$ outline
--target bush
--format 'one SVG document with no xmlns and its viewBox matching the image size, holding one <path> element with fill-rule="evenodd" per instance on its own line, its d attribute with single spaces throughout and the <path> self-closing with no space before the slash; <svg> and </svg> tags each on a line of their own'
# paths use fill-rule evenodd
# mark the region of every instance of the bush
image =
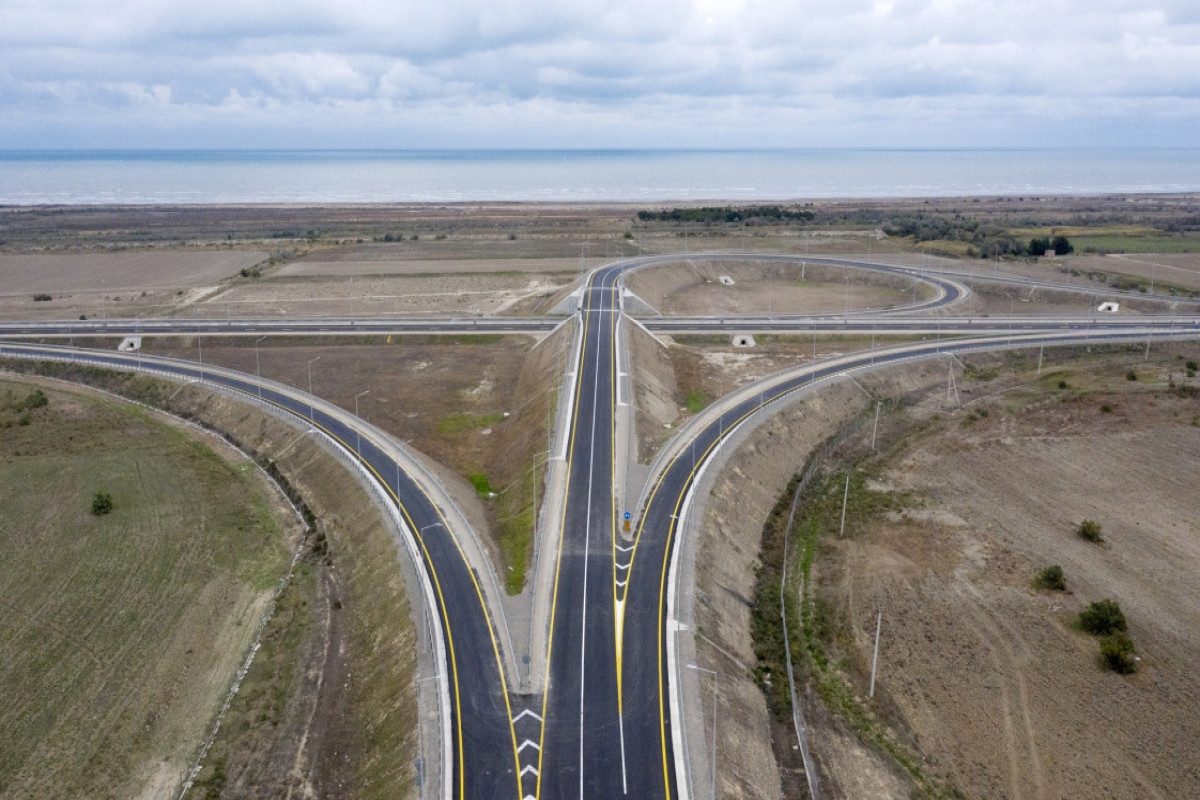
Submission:
<svg viewBox="0 0 1200 800">
<path fill-rule="evenodd" d="M 1108 404 L 1103 404 L 1100 409 L 1101 413 L 1108 414 L 1113 413 L 1113 407 Z"/>
<path fill-rule="evenodd" d="M 1079 614 L 1079 622 L 1081 627 L 1085 632 L 1097 636 L 1109 636 L 1118 631 L 1125 632 L 1127 628 L 1126 621 L 1117 602 L 1109 599 L 1093 602 Z"/>
<path fill-rule="evenodd" d="M 1037 587 L 1053 591 L 1064 591 L 1066 588 L 1064 573 L 1060 565 L 1055 564 L 1044 568 L 1037 576 L 1034 582 Z"/>
<path fill-rule="evenodd" d="M 93 497 L 91 509 L 93 514 L 98 516 L 107 514 L 111 512 L 113 508 L 113 501 L 110 493 L 103 491 L 97 491 Z"/>
<path fill-rule="evenodd" d="M 1101 534 L 1101 528 L 1100 524 L 1092 520 L 1085 519 L 1080 525 L 1078 529 L 1078 535 L 1088 541 L 1094 543 L 1103 543 L 1104 540 Z"/>
<path fill-rule="evenodd" d="M 1134 656 L 1135 648 L 1133 642 L 1124 631 L 1117 631 L 1112 634 L 1102 638 L 1100 642 L 1101 657 L 1108 668 L 1120 674 L 1131 674 L 1137 670 L 1137 664 Z"/>
<path fill-rule="evenodd" d="M 1200 365 L 1194 360 L 1188 360 L 1186 363 L 1186 369 L 1192 372 L 1195 372 L 1200 369 Z"/>
<path fill-rule="evenodd" d="M 28 395 L 27 395 L 23 402 L 24 409 L 33 409 L 43 407 L 48 404 L 48 398 L 40 389 L 36 389 Z"/>
<path fill-rule="evenodd" d="M 33 296 L 33 300 L 36 302 L 42 302 L 51 301 L 53 297 L 49 294 L 43 293 L 38 293 Z"/>
<path fill-rule="evenodd" d="M 1137 373 L 1133 370 L 1129 370 L 1126 375 L 1126 379 L 1129 381 L 1137 381 L 1138 379 Z"/>
</svg>

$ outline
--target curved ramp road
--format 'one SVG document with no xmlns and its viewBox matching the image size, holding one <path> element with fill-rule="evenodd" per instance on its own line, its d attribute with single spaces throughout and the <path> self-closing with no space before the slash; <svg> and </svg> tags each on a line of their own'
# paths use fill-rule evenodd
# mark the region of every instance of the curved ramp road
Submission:
<svg viewBox="0 0 1200 800">
<path fill-rule="evenodd" d="M 479 575 L 471 568 L 434 497 L 438 488 L 399 450 L 351 414 L 290 387 L 231 370 L 141 355 L 0 342 L 0 356 L 69 359 L 97 365 L 158 372 L 187 381 L 202 381 L 261 400 L 319 431 L 356 459 L 390 498 L 408 531 L 410 548 L 424 567 L 425 592 L 439 620 L 444 749 L 449 761 L 441 794 L 448 798 L 673 798 L 689 796 L 678 726 L 680 665 L 674 663 L 672 568 L 680 527 L 699 470 L 730 433 L 776 401 L 850 372 L 908 360 L 936 358 L 963 351 L 1200 337 L 1200 317 L 1072 316 L 1010 319 L 916 318 L 897 313 L 943 309 L 967 296 L 964 285 L 934 272 L 825 257 L 706 255 L 631 258 L 593 271 L 578 294 L 577 312 L 582 321 L 567 442 L 565 491 L 550 597 L 545 666 L 540 695 L 516 695 L 507 684 L 502 612 L 489 609 Z M 681 430 L 656 463 L 631 533 L 620 531 L 615 489 L 618 340 L 625 272 L 677 260 L 714 261 L 733 259 L 831 264 L 900 275 L 935 286 L 934 299 L 886 312 L 827 316 L 653 317 L 640 320 L 649 329 L 673 332 L 875 332 L 927 337 L 922 341 L 865 351 L 774 375 L 717 402 Z M 382 333 L 550 332 L 561 319 L 414 318 L 399 320 L 331 319 L 0 323 L 0 335 L 31 337 L 102 335 L 324 335 Z M 941 339 L 951 333 L 972 338 Z"/>
<path fill-rule="evenodd" d="M 386 495 L 394 501 L 426 573 L 442 635 L 444 658 L 440 675 L 448 707 L 443 734 L 452 762 L 447 768 L 447 796 L 458 798 L 521 798 L 517 744 L 498 633 L 484 600 L 479 577 L 469 566 L 443 514 L 419 475 L 409 473 L 399 452 L 375 439 L 370 427 L 338 408 L 292 388 L 231 370 L 175 360 L 116 353 L 4 343 L 0 345 L 0 356 L 60 360 L 97 366 L 155 372 L 191 382 L 202 382 L 235 391 L 288 413 L 358 459 Z"/>
</svg>

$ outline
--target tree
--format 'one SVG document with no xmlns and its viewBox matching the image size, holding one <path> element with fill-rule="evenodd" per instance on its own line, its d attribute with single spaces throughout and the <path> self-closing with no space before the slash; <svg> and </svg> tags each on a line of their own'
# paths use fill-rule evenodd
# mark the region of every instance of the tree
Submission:
<svg viewBox="0 0 1200 800">
<path fill-rule="evenodd" d="M 1047 251 L 1051 249 L 1051 244 L 1048 237 L 1032 238 L 1029 247 L 1030 256 L 1039 257 L 1044 256 Z"/>
<path fill-rule="evenodd" d="M 1070 254 L 1074 252 L 1074 248 L 1066 237 L 1060 235 L 1054 237 L 1051 246 L 1056 256 L 1061 256 Z"/>
<path fill-rule="evenodd" d="M 1066 587 L 1064 573 L 1060 565 L 1052 565 L 1043 569 L 1035 579 L 1035 585 L 1041 588 L 1053 591 L 1064 591 Z"/>
<path fill-rule="evenodd" d="M 1112 634 L 1102 638 L 1100 644 L 1102 659 L 1108 668 L 1120 674 L 1130 674 L 1136 671 L 1137 665 L 1134 655 L 1135 649 L 1133 642 L 1124 631 L 1117 631 Z"/>
<path fill-rule="evenodd" d="M 1097 636 L 1108 636 L 1118 631 L 1123 632 L 1127 629 L 1126 621 L 1117 602 L 1110 599 L 1093 602 L 1079 614 L 1079 622 L 1081 627 L 1085 632 Z"/>
<path fill-rule="evenodd" d="M 92 502 L 92 513 L 98 516 L 105 515 L 111 512 L 113 508 L 113 502 L 111 494 L 105 491 L 97 491 L 94 496 Z"/>
</svg>

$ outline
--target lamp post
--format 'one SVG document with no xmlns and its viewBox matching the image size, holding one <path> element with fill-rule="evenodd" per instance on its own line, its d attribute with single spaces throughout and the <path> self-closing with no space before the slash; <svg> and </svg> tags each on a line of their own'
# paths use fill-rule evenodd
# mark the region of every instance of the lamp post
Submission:
<svg viewBox="0 0 1200 800">
<path fill-rule="evenodd" d="M 308 386 L 310 413 L 310 422 L 314 422 L 314 412 L 311 398 L 312 396 L 312 383 L 311 368 L 312 364 L 321 359 L 321 356 L 317 356 L 307 362 Z"/>
<path fill-rule="evenodd" d="M 255 340 L 256 373 L 256 377 L 261 381 L 261 373 L 259 357 L 259 343 L 268 336 L 262 336 Z M 258 394 L 260 401 L 262 397 L 261 383 L 258 386 Z"/>
<path fill-rule="evenodd" d="M 356 451 L 362 458 L 361 449 L 361 435 L 360 431 L 361 427 L 360 422 L 356 422 L 355 431 L 356 429 Z M 354 398 L 355 402 L 355 417 L 359 419 L 359 408 L 358 399 L 362 396 L 368 394 L 370 390 L 368 389 L 356 394 Z"/>
<path fill-rule="evenodd" d="M 713 687 L 711 742 L 711 753 L 710 796 L 711 800 L 715 800 L 716 778 L 716 710 L 718 673 L 714 670 L 705 668 L 695 664 L 688 664 L 687 668 L 706 673 L 712 675 Z"/>
</svg>

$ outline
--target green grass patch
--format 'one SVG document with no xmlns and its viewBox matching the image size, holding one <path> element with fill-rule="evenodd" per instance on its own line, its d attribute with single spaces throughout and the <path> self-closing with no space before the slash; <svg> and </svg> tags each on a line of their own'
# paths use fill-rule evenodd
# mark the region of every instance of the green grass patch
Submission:
<svg viewBox="0 0 1200 800">
<path fill-rule="evenodd" d="M 504 569 L 505 587 L 508 594 L 517 595 L 524 589 L 527 576 L 527 567 L 532 552 L 536 521 L 536 510 L 534 504 L 534 486 L 540 486 L 546 467 L 543 462 L 532 472 L 524 472 L 518 483 L 506 488 L 496 499 L 498 516 L 497 537 Z"/>
<path fill-rule="evenodd" d="M 1192 234 L 1174 235 L 1157 232 L 1151 232 L 1144 235 L 1096 235 L 1090 234 L 1069 236 L 1078 253 L 1101 253 L 1178 254 L 1200 252 L 1200 235 Z"/>
<path fill-rule="evenodd" d="M 496 492 L 490 484 L 488 476 L 482 473 L 473 473 L 468 478 L 479 496 L 486 499 L 492 497 Z"/>
<path fill-rule="evenodd" d="M 698 413 L 708 406 L 711 401 L 706 392 L 699 388 L 692 388 L 687 391 L 685 395 L 685 405 L 688 411 L 693 414 Z"/>
</svg>

